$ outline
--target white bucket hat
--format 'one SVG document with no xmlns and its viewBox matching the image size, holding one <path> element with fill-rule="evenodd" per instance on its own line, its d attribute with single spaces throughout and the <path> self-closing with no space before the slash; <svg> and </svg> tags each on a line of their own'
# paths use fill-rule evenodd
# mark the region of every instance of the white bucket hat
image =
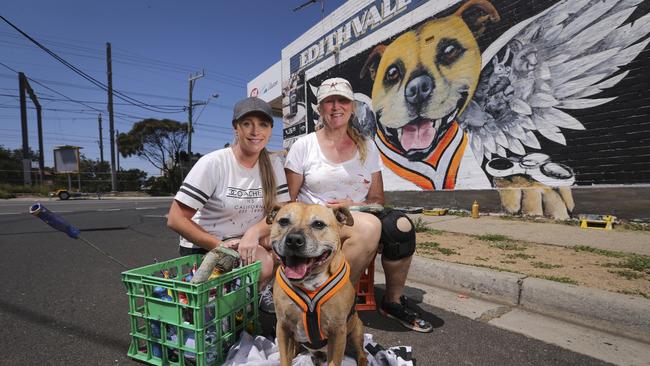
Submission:
<svg viewBox="0 0 650 366">
<path fill-rule="evenodd" d="M 339 95 L 344 97 L 354 102 L 354 94 L 352 90 L 351 84 L 345 79 L 336 77 L 328 79 L 322 82 L 317 92 L 317 101 L 319 105 L 325 98 L 334 95 Z"/>
</svg>

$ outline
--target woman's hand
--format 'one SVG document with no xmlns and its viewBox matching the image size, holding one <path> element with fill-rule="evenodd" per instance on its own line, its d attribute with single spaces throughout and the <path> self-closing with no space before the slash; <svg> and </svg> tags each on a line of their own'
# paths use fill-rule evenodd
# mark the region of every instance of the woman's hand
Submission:
<svg viewBox="0 0 650 366">
<path fill-rule="evenodd" d="M 250 264 L 254 262 L 256 258 L 256 252 L 259 242 L 259 236 L 252 230 L 248 230 L 240 240 L 239 239 L 237 250 L 241 256 L 242 264 L 243 266 Z"/>
<path fill-rule="evenodd" d="M 230 248 L 228 249 L 238 250 L 239 243 L 241 239 L 242 238 L 228 238 L 230 239 L 223 240 L 220 245 L 221 247 Z"/>
</svg>

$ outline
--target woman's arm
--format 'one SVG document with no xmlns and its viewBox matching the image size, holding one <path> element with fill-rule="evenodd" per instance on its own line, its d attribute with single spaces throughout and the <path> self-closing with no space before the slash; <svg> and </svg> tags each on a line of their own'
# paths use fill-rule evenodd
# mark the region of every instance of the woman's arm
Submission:
<svg viewBox="0 0 650 366">
<path fill-rule="evenodd" d="M 168 214 L 167 226 L 189 241 L 209 251 L 210 250 L 215 248 L 221 244 L 221 240 L 208 233 L 199 225 L 195 222 L 191 220 L 197 210 L 175 200 L 173 201 Z"/>
<path fill-rule="evenodd" d="M 381 171 L 378 171 L 371 174 L 371 183 L 367 197 L 365 203 L 368 204 L 378 204 L 382 205 L 385 203 L 383 183 L 383 177 Z"/>
<path fill-rule="evenodd" d="M 285 174 L 287 179 L 287 183 L 290 196 L 292 202 L 297 200 L 297 196 L 304 181 L 304 176 L 289 169 L 285 169 Z"/>
</svg>

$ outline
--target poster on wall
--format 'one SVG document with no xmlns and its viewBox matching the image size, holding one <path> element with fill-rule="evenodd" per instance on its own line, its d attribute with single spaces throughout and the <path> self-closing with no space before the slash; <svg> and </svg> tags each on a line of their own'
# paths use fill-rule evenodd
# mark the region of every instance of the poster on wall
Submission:
<svg viewBox="0 0 650 366">
<path fill-rule="evenodd" d="M 305 92 L 304 73 L 296 73 L 289 78 L 283 86 L 282 97 L 283 131 L 283 147 L 288 150 L 296 138 L 307 133 L 307 109 L 305 101 Z"/>
<path fill-rule="evenodd" d="M 499 188 L 504 207 L 512 206 L 518 210 L 529 201 L 539 201 L 537 210 L 558 210 L 552 216 L 562 217 L 574 207 L 569 187 L 580 185 L 650 183 L 650 86 L 647 80 L 649 69 L 650 0 L 544 0 L 532 2 L 523 0 L 471 0 L 453 2 L 447 8 L 427 15 L 423 20 L 403 27 L 377 42 L 365 42 L 359 52 L 311 77 L 306 82 L 306 114 L 309 121 L 318 121 L 315 92 L 321 81 L 330 77 L 344 77 L 352 83 L 360 114 L 356 122 L 376 144 L 383 157 L 385 190 L 422 190 Z M 412 18 L 409 14 L 393 19 L 393 27 Z M 540 187 L 530 198 L 522 187 Z M 371 21 L 369 6 L 361 19 Z M 380 9 L 386 2 L 378 1 L 373 4 Z M 421 14 L 426 5 L 415 12 Z"/>
</svg>

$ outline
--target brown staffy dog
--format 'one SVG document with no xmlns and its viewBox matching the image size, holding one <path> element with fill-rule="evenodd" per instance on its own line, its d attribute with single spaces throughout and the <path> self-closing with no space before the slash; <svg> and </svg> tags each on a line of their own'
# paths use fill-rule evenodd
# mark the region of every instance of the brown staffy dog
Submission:
<svg viewBox="0 0 650 366">
<path fill-rule="evenodd" d="M 363 347 L 363 326 L 354 309 L 356 292 L 349 278 L 349 267 L 341 250 L 340 229 L 343 225 L 353 225 L 353 219 L 347 208 L 330 208 L 320 205 L 311 205 L 300 203 L 291 203 L 281 207 L 277 207 L 267 216 L 267 223 L 272 224 L 271 233 L 271 244 L 281 263 L 276 274 L 273 292 L 277 320 L 276 333 L 280 354 L 281 365 L 290 366 L 301 344 L 310 351 L 315 365 L 326 359 L 328 365 L 341 365 L 348 337 L 357 354 L 357 365 L 366 365 L 366 357 Z"/>
</svg>

